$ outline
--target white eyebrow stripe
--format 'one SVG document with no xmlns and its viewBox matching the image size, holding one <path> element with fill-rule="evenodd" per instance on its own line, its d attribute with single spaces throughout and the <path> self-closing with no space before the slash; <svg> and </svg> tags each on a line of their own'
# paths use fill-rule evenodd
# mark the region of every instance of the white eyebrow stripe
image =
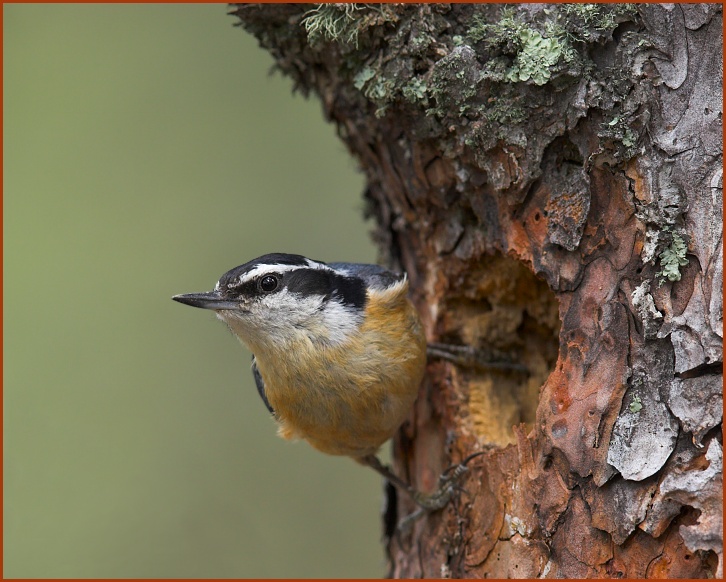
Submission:
<svg viewBox="0 0 726 582">
<path fill-rule="evenodd" d="M 326 265 L 307 259 L 308 265 L 270 264 L 262 264 L 258 265 L 238 278 L 234 285 L 240 285 L 260 276 L 270 273 L 279 273 L 308 268 L 326 270 L 332 270 Z"/>
</svg>

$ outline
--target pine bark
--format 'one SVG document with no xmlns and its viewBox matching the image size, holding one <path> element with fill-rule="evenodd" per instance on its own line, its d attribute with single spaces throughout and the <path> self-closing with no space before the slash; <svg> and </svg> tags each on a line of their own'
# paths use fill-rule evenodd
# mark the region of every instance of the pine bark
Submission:
<svg viewBox="0 0 726 582">
<path fill-rule="evenodd" d="M 514 359 L 527 367 L 528 373 L 432 360 L 414 410 L 394 441 L 394 469 L 421 490 L 434 490 L 440 472 L 475 451 L 487 451 L 472 462 L 454 502 L 402 532 L 395 524 L 414 510 L 411 500 L 390 488 L 384 519 L 391 577 L 700 577 L 722 574 L 722 10 L 718 4 L 564 5 L 287 5 L 237 5 L 232 12 L 275 58 L 277 68 L 292 78 L 298 91 L 315 94 L 367 178 L 366 200 L 384 263 L 406 270 L 430 342 L 470 346 L 494 359 Z"/>
</svg>

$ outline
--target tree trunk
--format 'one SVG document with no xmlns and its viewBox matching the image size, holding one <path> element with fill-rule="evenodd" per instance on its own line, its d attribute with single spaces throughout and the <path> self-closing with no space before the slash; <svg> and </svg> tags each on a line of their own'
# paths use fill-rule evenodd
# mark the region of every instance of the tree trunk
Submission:
<svg viewBox="0 0 726 582">
<path fill-rule="evenodd" d="M 234 12 L 244 28 L 255 34 L 302 93 L 314 92 L 367 177 L 367 200 L 384 262 L 406 270 L 430 341 L 470 346 L 497 358 L 516 358 L 529 372 L 459 365 L 432 359 L 415 408 L 394 441 L 394 469 L 421 490 L 434 490 L 440 472 L 475 451 L 487 451 L 471 463 L 457 498 L 444 510 L 426 515 L 405 532 L 394 525 L 415 509 L 409 498 L 391 490 L 385 519 L 391 577 L 703 577 L 722 573 L 722 219 L 721 79 L 722 21 L 721 5 L 454 5 L 239 5 Z"/>
</svg>

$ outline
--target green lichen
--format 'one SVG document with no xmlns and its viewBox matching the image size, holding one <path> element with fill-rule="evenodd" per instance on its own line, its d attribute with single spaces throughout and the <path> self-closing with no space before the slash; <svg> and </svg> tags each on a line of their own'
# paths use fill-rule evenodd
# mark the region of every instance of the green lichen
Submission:
<svg viewBox="0 0 726 582">
<path fill-rule="evenodd" d="M 491 49 L 501 46 L 510 51 L 514 49 L 514 44 L 507 43 L 509 40 L 518 37 L 520 30 L 526 25 L 522 22 L 517 20 L 516 11 L 511 7 L 504 7 L 501 12 L 500 19 L 497 23 L 488 23 L 482 16 L 474 15 L 473 24 L 467 31 L 466 38 L 475 43 L 480 41 L 484 43 L 485 48 Z"/>
<path fill-rule="evenodd" d="M 570 44 L 570 39 L 565 28 L 555 20 L 546 21 L 537 26 L 524 20 L 523 16 L 510 7 L 504 7 L 498 22 L 494 23 L 487 22 L 481 17 L 476 17 L 466 36 L 473 43 L 482 43 L 483 47 L 492 54 L 485 68 L 483 77 L 499 82 L 531 82 L 536 85 L 544 85 L 552 78 L 553 74 L 563 69 L 569 64 L 579 64 L 579 55 Z"/>
<path fill-rule="evenodd" d="M 617 27 L 619 23 L 625 20 L 631 20 L 637 15 L 637 6 L 633 4 L 614 4 L 610 5 L 600 4 L 581 4 L 574 3 L 561 5 L 562 15 L 566 17 L 568 34 L 577 41 L 586 42 L 595 40 L 604 33 L 608 34 Z"/>
<path fill-rule="evenodd" d="M 636 393 L 633 397 L 629 405 L 628 410 L 632 413 L 638 413 L 643 407 L 640 397 Z"/>
<path fill-rule="evenodd" d="M 301 22 L 306 31 L 309 44 L 313 47 L 318 47 L 324 42 L 334 42 L 347 51 L 359 48 L 359 38 L 366 38 L 369 29 L 397 21 L 398 16 L 394 8 L 388 5 L 330 3 L 332 4 L 320 4 L 304 13 Z"/>
<path fill-rule="evenodd" d="M 457 112 L 459 116 L 466 114 L 472 107 L 471 100 L 477 96 L 479 89 L 480 73 L 476 59 L 476 53 L 468 46 L 463 45 L 453 49 L 450 53 L 437 61 L 427 81 L 427 94 L 431 96 L 436 105 L 425 112 L 431 116 L 444 117 L 451 114 L 451 112 Z"/>
<path fill-rule="evenodd" d="M 367 99 L 377 105 L 375 113 L 376 117 L 381 117 L 385 115 L 386 110 L 395 97 L 396 89 L 396 84 L 393 79 L 387 78 L 374 68 L 369 66 L 365 66 L 356 73 L 353 78 L 353 84 L 356 89 L 360 90 Z"/>
<path fill-rule="evenodd" d="M 353 79 L 353 83 L 356 89 L 362 90 L 366 83 L 372 79 L 375 75 L 375 70 L 368 66 L 367 66 L 362 69 L 355 75 Z"/>
<path fill-rule="evenodd" d="M 633 147 L 637 142 L 637 136 L 630 127 L 626 127 L 622 140 L 623 145 L 627 148 Z"/>
<path fill-rule="evenodd" d="M 609 121 L 602 124 L 598 131 L 598 137 L 602 138 L 610 143 L 613 152 L 618 159 L 625 160 L 632 158 L 636 154 L 640 135 L 632 125 L 634 119 L 632 115 L 627 115 L 620 112 Z"/>
<path fill-rule="evenodd" d="M 659 287 L 667 280 L 672 282 L 681 280 L 681 275 L 680 268 L 688 265 L 688 260 L 686 257 L 687 249 L 687 245 L 684 239 L 678 233 L 673 233 L 671 244 L 662 252 L 659 255 L 661 270 L 655 274 L 660 278 Z"/>
<path fill-rule="evenodd" d="M 321 54 L 328 51 L 339 57 L 339 73 L 353 91 L 359 91 L 377 117 L 413 107 L 421 107 L 429 118 L 416 129 L 423 134 L 437 132 L 443 123 L 454 127 L 459 119 L 466 118 L 460 139 L 452 142 L 454 150 L 462 143 L 479 150 L 500 142 L 526 144 L 528 128 L 538 129 L 546 112 L 550 115 L 556 108 L 552 101 L 552 91 L 564 94 L 582 80 L 593 80 L 593 100 L 599 97 L 600 68 L 590 59 L 590 45 L 611 40 L 612 32 L 619 23 L 634 18 L 634 8 L 621 5 L 564 5 L 526 9 L 513 5 L 486 7 L 471 5 L 453 27 L 445 22 L 441 8 L 419 8 L 414 11 L 405 5 L 324 4 L 311 6 L 303 15 L 302 22 L 310 49 Z M 614 137 L 618 153 L 637 147 L 639 135 L 623 121 Z M 612 104 L 600 107 L 605 111 L 612 109 Z M 530 120 L 533 111 L 538 112 L 537 117 Z"/>
<path fill-rule="evenodd" d="M 308 40 L 313 47 L 321 41 L 334 41 L 357 46 L 360 29 L 356 13 L 362 9 L 359 5 L 353 4 L 321 4 L 305 13 L 302 21 L 308 36 Z"/>
<path fill-rule="evenodd" d="M 484 119 L 488 122 L 505 126 L 514 125 L 526 120 L 528 113 L 516 97 L 512 98 L 511 97 L 501 98 L 491 97 L 485 108 L 481 107 L 479 111 Z"/>
<path fill-rule="evenodd" d="M 551 77 L 551 67 L 557 63 L 563 54 L 563 44 L 556 38 L 545 38 L 537 30 L 524 29 L 519 32 L 519 38 L 521 49 L 506 76 L 507 80 L 512 82 L 532 80 L 536 85 L 544 85 Z"/>
<path fill-rule="evenodd" d="M 544 85 L 557 76 L 575 77 L 588 73 L 593 66 L 583 48 L 583 44 L 607 39 L 620 22 L 633 19 L 637 11 L 634 5 L 564 4 L 554 9 L 544 9 L 535 20 L 529 21 L 526 13 L 509 6 L 503 8 L 498 21 L 494 23 L 487 22 L 482 16 L 475 16 L 465 36 L 454 37 L 454 44 L 462 44 L 466 41 L 480 44 L 492 55 L 485 70 L 486 77 L 499 82 L 530 82 L 536 85 Z"/>
<path fill-rule="evenodd" d="M 402 94 L 405 99 L 410 102 L 413 103 L 417 101 L 425 101 L 427 98 L 427 91 L 428 87 L 426 82 L 424 79 L 417 77 L 413 77 L 409 83 L 402 88 Z"/>
</svg>

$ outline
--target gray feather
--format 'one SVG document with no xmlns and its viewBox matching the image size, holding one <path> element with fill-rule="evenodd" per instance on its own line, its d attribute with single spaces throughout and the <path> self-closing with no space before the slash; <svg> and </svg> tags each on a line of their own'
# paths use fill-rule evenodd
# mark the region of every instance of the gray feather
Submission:
<svg viewBox="0 0 726 582">
<path fill-rule="evenodd" d="M 381 266 L 369 264 L 345 263 L 328 263 L 328 266 L 347 275 L 357 277 L 363 280 L 367 286 L 379 290 L 384 290 L 394 284 L 399 282 L 403 279 L 404 275 L 393 272 Z"/>
</svg>

